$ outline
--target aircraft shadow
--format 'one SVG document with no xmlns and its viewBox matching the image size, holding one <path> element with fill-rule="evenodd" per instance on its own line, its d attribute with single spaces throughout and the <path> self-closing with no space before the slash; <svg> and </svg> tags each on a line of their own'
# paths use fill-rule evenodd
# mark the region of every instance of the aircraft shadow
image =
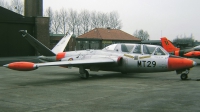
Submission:
<svg viewBox="0 0 200 112">
<path fill-rule="evenodd" d="M 64 79 L 45 79 L 41 80 L 41 79 L 37 81 L 33 80 L 35 81 L 23 82 L 17 83 L 18 86 L 39 86 L 54 85 L 65 84 L 71 82 L 81 81 L 81 80 L 77 78 L 78 79 L 73 78 L 75 79 L 70 78 L 72 79 L 62 78 Z"/>
<path fill-rule="evenodd" d="M 40 86 L 53 85 L 68 84 L 66 83 L 78 82 L 94 80 L 99 80 L 112 79 L 116 78 L 114 79 L 124 79 L 128 78 L 139 79 L 155 79 L 156 77 L 156 76 L 154 77 L 147 74 L 148 75 L 140 75 L 131 73 L 131 74 L 112 73 L 100 75 L 94 74 L 90 74 L 90 77 L 87 79 L 82 79 L 80 78 L 78 72 L 76 76 L 76 74 L 68 74 L 58 73 L 60 74 L 56 73 L 56 74 L 51 73 L 49 74 L 42 74 L 48 77 L 48 75 L 49 75 L 53 76 L 51 75 L 59 76 L 57 75 L 61 76 L 72 75 L 75 77 L 68 77 L 52 79 L 44 79 L 44 77 L 41 79 L 28 80 L 28 83 L 27 81 L 25 82 L 21 82 L 15 83 L 16 85 L 21 86 Z"/>
</svg>

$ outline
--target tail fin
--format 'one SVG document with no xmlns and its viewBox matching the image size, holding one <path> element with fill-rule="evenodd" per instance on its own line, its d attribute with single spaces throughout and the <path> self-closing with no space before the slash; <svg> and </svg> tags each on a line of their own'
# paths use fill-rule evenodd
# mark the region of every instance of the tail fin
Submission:
<svg viewBox="0 0 200 112">
<path fill-rule="evenodd" d="M 64 36 L 52 50 L 51 50 L 44 45 L 28 33 L 24 30 L 20 30 L 19 32 L 23 34 L 22 35 L 35 49 L 41 54 L 45 56 L 54 56 L 58 53 L 61 52 L 63 52 L 72 35 L 72 33 L 69 34 Z"/>
<path fill-rule="evenodd" d="M 56 54 L 61 53 L 59 52 L 63 52 L 69 41 L 72 35 L 72 33 L 67 33 L 57 44 L 51 51 Z"/>
<path fill-rule="evenodd" d="M 57 55 L 48 48 L 36 39 L 24 30 L 21 30 L 18 32 L 22 33 L 22 37 L 24 37 L 37 51 L 41 54 L 47 56 L 53 56 Z"/>
<path fill-rule="evenodd" d="M 161 40 L 162 46 L 167 52 L 171 52 L 178 51 L 181 49 L 176 47 L 172 44 L 173 43 L 166 38 L 167 37 L 162 37 Z"/>
</svg>

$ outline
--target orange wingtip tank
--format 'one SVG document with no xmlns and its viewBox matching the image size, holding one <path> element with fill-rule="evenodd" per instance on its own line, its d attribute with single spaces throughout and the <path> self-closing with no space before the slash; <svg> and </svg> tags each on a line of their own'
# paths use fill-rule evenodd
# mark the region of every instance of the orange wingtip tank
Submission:
<svg viewBox="0 0 200 112">
<path fill-rule="evenodd" d="M 34 63 L 30 62 L 15 62 L 11 63 L 3 66 L 8 68 L 11 69 L 21 71 L 29 71 L 34 70 L 38 68 Z"/>
<path fill-rule="evenodd" d="M 193 52 L 189 52 L 185 54 L 184 55 L 184 56 L 189 57 L 200 57 L 200 51 L 191 51 Z"/>
<path fill-rule="evenodd" d="M 170 57 L 168 60 L 168 69 L 171 70 L 176 70 L 181 69 L 190 68 L 194 66 L 196 66 L 196 62 L 195 62 L 192 60 L 185 58 L 176 58 Z"/>
</svg>

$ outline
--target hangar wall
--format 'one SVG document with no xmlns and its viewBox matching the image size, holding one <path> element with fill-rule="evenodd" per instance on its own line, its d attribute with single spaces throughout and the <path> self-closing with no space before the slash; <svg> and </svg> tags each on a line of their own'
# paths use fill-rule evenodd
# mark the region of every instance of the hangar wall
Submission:
<svg viewBox="0 0 200 112">
<path fill-rule="evenodd" d="M 25 16 L 23 16 L 0 6 L 0 16 L 1 14 L 0 21 L 0 57 L 4 57 L 23 56 L 33 56 L 37 55 L 37 53 L 35 49 L 24 39 L 23 38 L 19 32 L 19 30 L 27 30 L 27 32 L 33 36 L 45 45 L 45 46 L 50 47 L 49 27 L 49 18 L 47 17 L 42 17 L 43 0 L 25 0 Z"/>
<path fill-rule="evenodd" d="M 2 7 L 0 7 L 0 15 L 4 15 L 0 17 L 0 57 L 17 56 L 25 56 L 34 55 L 35 53 L 35 52 L 32 46 L 29 45 L 25 39 L 23 39 L 19 32 L 19 30 L 26 29 L 31 32 L 28 32 L 33 35 L 34 23 L 34 18 L 24 17 L 21 15 L 13 12 Z"/>
</svg>

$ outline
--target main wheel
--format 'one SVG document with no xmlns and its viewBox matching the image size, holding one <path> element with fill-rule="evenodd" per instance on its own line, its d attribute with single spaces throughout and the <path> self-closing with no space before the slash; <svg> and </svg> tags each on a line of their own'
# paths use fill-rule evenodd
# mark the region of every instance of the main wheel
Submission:
<svg viewBox="0 0 200 112">
<path fill-rule="evenodd" d="M 86 70 L 84 70 L 84 74 L 81 74 L 81 78 L 84 79 L 88 79 L 89 77 L 89 72 Z"/>
<path fill-rule="evenodd" d="M 184 80 L 185 80 L 189 77 L 188 76 L 186 73 L 182 73 L 181 75 L 181 79 Z"/>
<path fill-rule="evenodd" d="M 89 73 L 86 69 L 85 71 L 85 75 L 86 77 L 84 78 L 88 79 L 89 77 Z"/>
</svg>

